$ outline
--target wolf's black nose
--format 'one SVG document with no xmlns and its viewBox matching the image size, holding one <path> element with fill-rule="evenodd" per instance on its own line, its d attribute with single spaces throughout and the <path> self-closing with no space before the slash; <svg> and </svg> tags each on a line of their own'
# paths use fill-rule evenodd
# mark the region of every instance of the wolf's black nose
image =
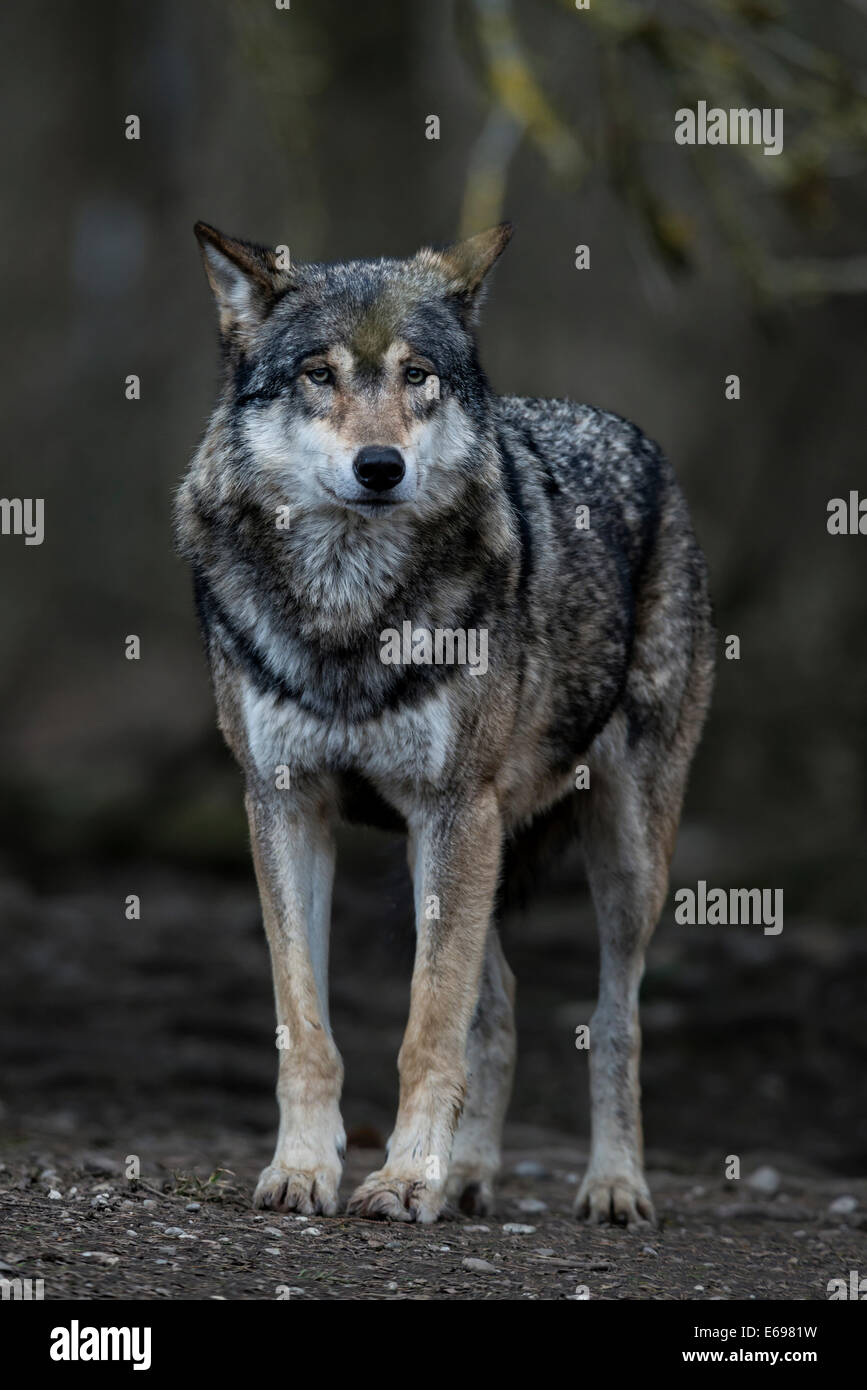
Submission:
<svg viewBox="0 0 867 1390">
<path fill-rule="evenodd" d="M 404 476 L 405 466 L 402 456 L 398 450 L 392 447 L 368 446 L 359 451 L 354 460 L 353 469 L 356 476 L 364 487 L 376 493 L 382 493 L 396 486 Z"/>
</svg>

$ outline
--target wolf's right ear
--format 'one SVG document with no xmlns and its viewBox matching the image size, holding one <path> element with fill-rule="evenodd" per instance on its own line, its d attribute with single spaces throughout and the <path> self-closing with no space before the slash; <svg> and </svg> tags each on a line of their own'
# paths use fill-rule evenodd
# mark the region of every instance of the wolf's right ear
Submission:
<svg viewBox="0 0 867 1390">
<path fill-rule="evenodd" d="M 512 235 L 512 223 L 505 222 L 438 251 L 424 250 L 418 255 L 434 264 L 444 276 L 448 292 L 459 301 L 469 322 L 474 321 L 481 297 L 483 282 L 488 272 L 504 250 Z"/>
<path fill-rule="evenodd" d="M 224 336 L 244 342 L 249 340 L 264 320 L 279 296 L 294 285 L 291 272 L 278 268 L 275 253 L 269 249 L 227 236 L 202 221 L 196 223 L 194 230 L 202 251 L 206 273 L 218 307 L 220 330 Z"/>
</svg>

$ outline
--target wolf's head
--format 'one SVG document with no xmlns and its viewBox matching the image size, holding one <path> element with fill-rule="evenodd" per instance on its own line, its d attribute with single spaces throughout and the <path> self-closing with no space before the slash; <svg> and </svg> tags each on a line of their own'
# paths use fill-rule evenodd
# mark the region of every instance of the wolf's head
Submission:
<svg viewBox="0 0 867 1390">
<path fill-rule="evenodd" d="M 473 325 L 483 279 L 510 239 L 511 227 L 506 223 L 443 250 L 423 249 L 411 258 L 282 266 L 274 251 L 236 240 L 200 222 L 195 228 L 217 304 L 227 370 L 223 404 L 247 469 L 271 481 L 284 500 L 305 512 L 322 511 L 376 520 L 404 510 L 418 518 L 435 516 L 455 502 L 484 440 L 491 396 L 478 360 Z"/>
</svg>

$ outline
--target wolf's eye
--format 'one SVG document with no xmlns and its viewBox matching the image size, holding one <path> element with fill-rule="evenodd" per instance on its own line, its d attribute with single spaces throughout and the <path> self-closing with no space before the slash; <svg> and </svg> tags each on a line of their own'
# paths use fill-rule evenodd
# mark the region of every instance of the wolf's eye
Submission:
<svg viewBox="0 0 867 1390">
<path fill-rule="evenodd" d="M 332 370 L 327 367 L 318 367 L 320 368 L 310 369 L 306 374 L 310 380 L 319 385 L 329 384 L 333 383 L 334 378 Z"/>
<path fill-rule="evenodd" d="M 405 374 L 405 378 L 408 384 L 413 385 L 422 385 L 429 373 L 420 367 L 408 367 Z"/>
</svg>

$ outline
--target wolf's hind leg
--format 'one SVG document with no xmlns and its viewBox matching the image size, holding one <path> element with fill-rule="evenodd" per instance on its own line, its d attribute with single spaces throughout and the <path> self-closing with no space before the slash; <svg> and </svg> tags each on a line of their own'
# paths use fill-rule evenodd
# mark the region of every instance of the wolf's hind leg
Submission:
<svg viewBox="0 0 867 1390">
<path fill-rule="evenodd" d="M 644 1174 L 639 1072 L 640 1032 L 638 999 L 646 947 L 664 904 L 686 770 L 685 761 L 676 759 L 650 776 L 639 750 L 629 749 L 624 720 L 619 715 L 591 749 L 591 787 L 580 825 L 588 878 L 596 912 L 600 944 L 599 1000 L 590 1024 L 591 1151 L 587 1173 L 577 1195 L 576 1214 L 597 1222 L 614 1221 L 623 1224 L 653 1219 L 653 1207 Z"/>
<path fill-rule="evenodd" d="M 478 1003 L 469 1034 L 467 1048 L 467 1092 L 464 1107 L 453 1145 L 447 1190 L 449 1198 L 467 1214 L 486 1215 L 493 1207 L 493 1183 L 500 1166 L 503 1123 L 511 1094 L 516 1048 L 514 1017 L 514 977 L 506 961 L 496 927 L 489 928 Z"/>
</svg>

